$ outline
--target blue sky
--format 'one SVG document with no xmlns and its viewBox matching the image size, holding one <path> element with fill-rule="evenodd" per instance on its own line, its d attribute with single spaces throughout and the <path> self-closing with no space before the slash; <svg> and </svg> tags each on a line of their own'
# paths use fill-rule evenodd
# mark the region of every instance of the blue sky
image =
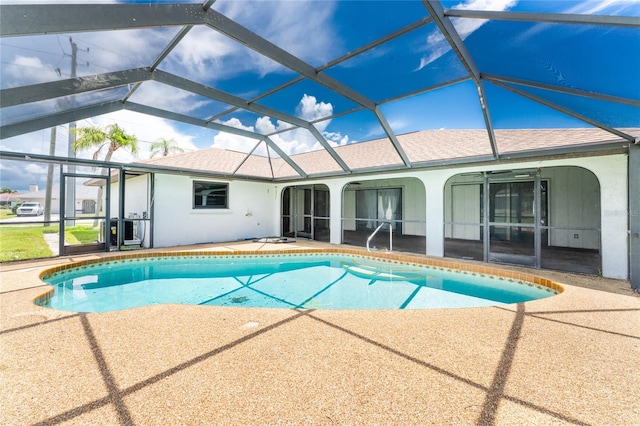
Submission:
<svg viewBox="0 0 640 426">
<path fill-rule="evenodd" d="M 625 28 L 452 19 L 480 72 L 640 100 L 640 54 L 640 29 Z M 425 92 L 420 91 L 466 76 L 466 71 L 434 24 L 428 24 L 368 51 L 326 69 L 322 72 L 375 102 L 382 102 L 381 109 L 396 134 L 426 129 L 484 127 L 475 85 L 468 81 Z M 358 104 L 306 78 L 273 95 L 261 95 L 298 77 L 297 73 L 207 27 L 195 27 L 160 65 L 159 69 L 221 90 L 279 111 L 314 122 L 330 143 L 337 145 L 384 137 L 381 125 L 369 111 L 327 119 L 333 115 L 358 108 Z M 428 15 L 421 1 L 274 1 L 260 2 L 217 0 L 213 8 L 314 67 L 319 67 Z M 77 74 L 81 76 L 149 66 L 178 31 L 176 27 L 124 31 L 53 35 L 1 39 L 2 88 L 59 80 L 70 76 L 70 36 L 79 49 Z M 147 82 L 132 96 L 131 101 L 206 119 L 213 117 L 220 123 L 272 136 L 285 152 L 293 154 L 321 148 L 308 132 L 281 132 L 290 126 L 277 120 L 240 110 L 221 116 L 230 106 L 155 82 Z M 187 151 L 213 146 L 248 152 L 257 141 L 129 112 L 120 112 L 81 121 L 78 126 L 119 124 L 139 138 L 142 151 L 137 159 L 148 158 L 150 144 L 159 138 L 173 139 Z M 589 125 L 485 81 L 487 100 L 494 128 L 579 127 Z M 445 8 L 640 16 L 640 4 L 637 0 L 565 1 L 472 0 L 463 2 L 442 2 Z M 638 108 L 517 86 L 533 95 L 564 105 L 611 126 L 640 127 Z M 45 153 L 49 130 L 0 141 L 2 150 Z M 0 118 L 4 124 L 65 107 L 60 102 L 48 101 L 37 104 L 4 109 Z M 126 87 L 78 98 L 78 103 L 121 98 Z M 113 160 L 127 162 L 137 158 L 119 151 Z M 66 140 L 66 128 L 59 125 L 60 141 Z M 416 95 L 387 102 L 410 92 Z M 59 154 L 64 155 L 67 149 L 59 142 Z"/>
</svg>

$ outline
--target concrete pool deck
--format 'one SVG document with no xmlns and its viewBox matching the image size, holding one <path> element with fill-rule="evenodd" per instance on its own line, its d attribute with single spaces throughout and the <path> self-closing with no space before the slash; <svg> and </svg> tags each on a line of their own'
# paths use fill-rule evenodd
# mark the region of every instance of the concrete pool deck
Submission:
<svg viewBox="0 0 640 426">
<path fill-rule="evenodd" d="M 39 280 L 39 272 L 52 266 L 110 255 L 96 254 L 0 265 L 0 389 L 0 425 L 64 424 L 133 425 L 364 424 L 546 425 L 551 424 L 638 425 L 640 420 L 640 299 L 627 282 L 547 271 L 522 270 L 563 284 L 566 291 L 550 298 L 503 307 L 428 310 L 362 311 L 304 310 L 158 305 L 115 312 L 78 314 L 38 307 L 31 302 L 50 288 Z M 317 243 L 301 241 L 285 244 L 244 242 L 180 247 L 173 251 L 240 250 L 290 250 L 324 246 Z"/>
</svg>

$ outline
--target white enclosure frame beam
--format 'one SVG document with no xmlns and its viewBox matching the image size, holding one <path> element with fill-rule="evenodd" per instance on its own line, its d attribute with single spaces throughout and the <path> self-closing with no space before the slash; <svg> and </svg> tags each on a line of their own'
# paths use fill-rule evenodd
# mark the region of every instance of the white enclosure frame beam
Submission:
<svg viewBox="0 0 640 426">
<path fill-rule="evenodd" d="M 310 130 L 313 135 L 316 139 L 328 152 L 346 173 L 350 171 L 349 167 L 344 162 L 321 134 L 312 130 L 312 124 L 297 117 L 282 113 L 271 108 L 257 104 L 247 102 L 243 99 L 236 96 L 180 77 L 160 70 L 156 70 L 153 75 L 154 80 L 168 85 L 226 103 L 230 105 L 273 118 L 289 124 Z"/>
<path fill-rule="evenodd" d="M 498 81 L 499 82 L 509 83 L 561 93 L 579 96 L 609 102 L 628 105 L 635 107 L 640 107 L 640 101 L 634 99 L 626 98 L 587 91 L 543 83 L 533 82 L 532 81 L 489 74 L 482 73 L 481 78 L 487 81 L 492 82 Z"/>
<path fill-rule="evenodd" d="M 37 118 L 9 124 L 0 127 L 0 140 L 60 125 L 68 124 L 68 123 L 94 117 L 124 109 L 123 103 L 118 100 L 116 101 L 83 107 L 68 111 L 58 112 Z"/>
<path fill-rule="evenodd" d="M 75 95 L 86 92 L 120 87 L 152 79 L 152 71 L 148 68 L 133 69 L 83 77 L 79 77 L 18 87 L 4 89 L 0 91 L 0 104 L 3 108 L 13 106 L 55 98 Z"/>
<path fill-rule="evenodd" d="M 499 159 L 500 155 L 498 150 L 491 118 L 486 100 L 486 96 L 481 78 L 480 73 L 473 59 L 457 31 L 448 17 L 444 16 L 444 10 L 440 2 L 435 2 L 427 0 L 422 0 L 423 4 L 431 16 L 441 32 L 475 83 L 481 108 L 493 155 L 495 159 Z"/>
<path fill-rule="evenodd" d="M 47 4 L 28 5 L 0 5 L 0 37 L 36 35 L 102 31 L 196 25 L 203 25 L 208 12 L 199 4 Z"/>
<path fill-rule="evenodd" d="M 308 176 L 299 166 L 270 139 L 264 135 L 257 133 L 213 122 L 208 122 L 204 120 L 181 114 L 147 106 L 130 102 L 123 105 L 125 109 L 145 114 L 159 117 L 171 120 L 228 133 L 256 140 L 263 140 L 273 149 L 277 152 L 280 157 L 299 173 L 302 178 Z"/>
<path fill-rule="evenodd" d="M 351 88 L 320 72 L 310 65 L 286 51 L 231 20 L 225 16 L 215 11 L 211 11 L 207 17 L 207 24 L 213 29 L 231 38 L 264 56 L 269 58 L 284 66 L 350 100 L 373 112 L 378 116 L 376 109 L 377 105 L 371 100 Z M 400 152 L 402 150 L 389 126 L 385 126 L 381 121 L 382 126 L 388 137 L 394 144 L 394 148 Z M 333 153 L 332 157 L 336 158 L 337 154 Z M 409 162 L 404 165 L 410 166 Z M 406 155 L 402 158 L 406 159 Z"/>
<path fill-rule="evenodd" d="M 577 119 L 611 133 L 633 143 L 637 142 L 639 138 L 628 134 L 580 114 L 539 97 L 533 95 L 509 85 L 496 80 L 492 80 L 492 83 L 500 87 L 551 108 Z"/>
<path fill-rule="evenodd" d="M 544 13 L 522 12 L 472 10 L 455 9 L 448 9 L 444 11 L 444 16 L 451 17 L 491 20 L 557 23 L 564 24 L 599 25 L 609 26 L 640 27 L 640 17 L 623 16 L 589 15 L 554 13 Z"/>
</svg>

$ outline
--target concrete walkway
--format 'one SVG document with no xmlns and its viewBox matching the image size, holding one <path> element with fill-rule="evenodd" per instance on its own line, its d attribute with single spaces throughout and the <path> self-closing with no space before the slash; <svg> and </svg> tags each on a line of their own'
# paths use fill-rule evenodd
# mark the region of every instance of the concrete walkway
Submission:
<svg viewBox="0 0 640 426">
<path fill-rule="evenodd" d="M 42 269 L 75 260 L 109 256 L 108 254 L 0 265 L 1 293 L 0 424 L 141 425 L 272 425 L 276 424 L 343 425 L 551 425 L 637 425 L 640 418 L 640 372 L 637 361 L 640 354 L 640 297 L 574 286 L 570 275 L 553 274 L 565 287 L 565 292 L 547 299 L 496 308 L 371 311 L 304 310 L 158 305 L 107 313 L 79 313 L 59 311 L 36 306 L 31 301 L 49 289 L 37 278 Z M 193 250 L 227 250 L 296 249 L 304 244 L 274 244 L 237 243 L 189 248 Z"/>
<path fill-rule="evenodd" d="M 44 236 L 45 241 L 52 252 L 54 256 L 58 256 L 59 252 L 59 242 L 60 238 L 58 233 L 45 233 Z"/>
</svg>

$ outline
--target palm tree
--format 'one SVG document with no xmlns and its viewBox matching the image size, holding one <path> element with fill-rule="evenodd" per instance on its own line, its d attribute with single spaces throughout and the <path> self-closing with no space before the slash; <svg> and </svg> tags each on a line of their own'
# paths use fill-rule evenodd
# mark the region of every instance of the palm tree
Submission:
<svg viewBox="0 0 640 426">
<path fill-rule="evenodd" d="M 73 143 L 73 147 L 76 152 L 97 147 L 97 149 L 94 153 L 92 158 L 96 160 L 105 146 L 109 146 L 104 160 L 109 162 L 114 152 L 120 148 L 125 148 L 134 154 L 138 154 L 137 138 L 133 135 L 129 135 L 120 127 L 116 124 L 112 124 L 103 129 L 97 126 L 84 127 L 76 129 L 76 139 Z"/>
<path fill-rule="evenodd" d="M 78 128 L 75 130 L 76 134 L 76 139 L 72 145 L 75 152 L 97 148 L 92 157 L 96 161 L 104 148 L 108 147 L 104 160 L 106 162 L 110 161 L 112 156 L 115 151 L 121 148 L 126 148 L 133 154 L 138 154 L 137 138 L 133 135 L 128 134 L 120 127 L 116 124 L 108 126 L 104 129 L 98 126 L 93 126 Z M 101 214 L 102 206 L 103 186 L 100 186 L 98 191 L 97 208 L 97 214 Z M 107 175 L 107 168 L 103 168 L 103 174 Z"/>
<path fill-rule="evenodd" d="M 169 139 L 161 138 L 151 144 L 151 158 L 152 158 L 158 155 L 167 156 L 171 153 L 181 153 L 185 150 L 176 145 L 175 139 Z"/>
</svg>

